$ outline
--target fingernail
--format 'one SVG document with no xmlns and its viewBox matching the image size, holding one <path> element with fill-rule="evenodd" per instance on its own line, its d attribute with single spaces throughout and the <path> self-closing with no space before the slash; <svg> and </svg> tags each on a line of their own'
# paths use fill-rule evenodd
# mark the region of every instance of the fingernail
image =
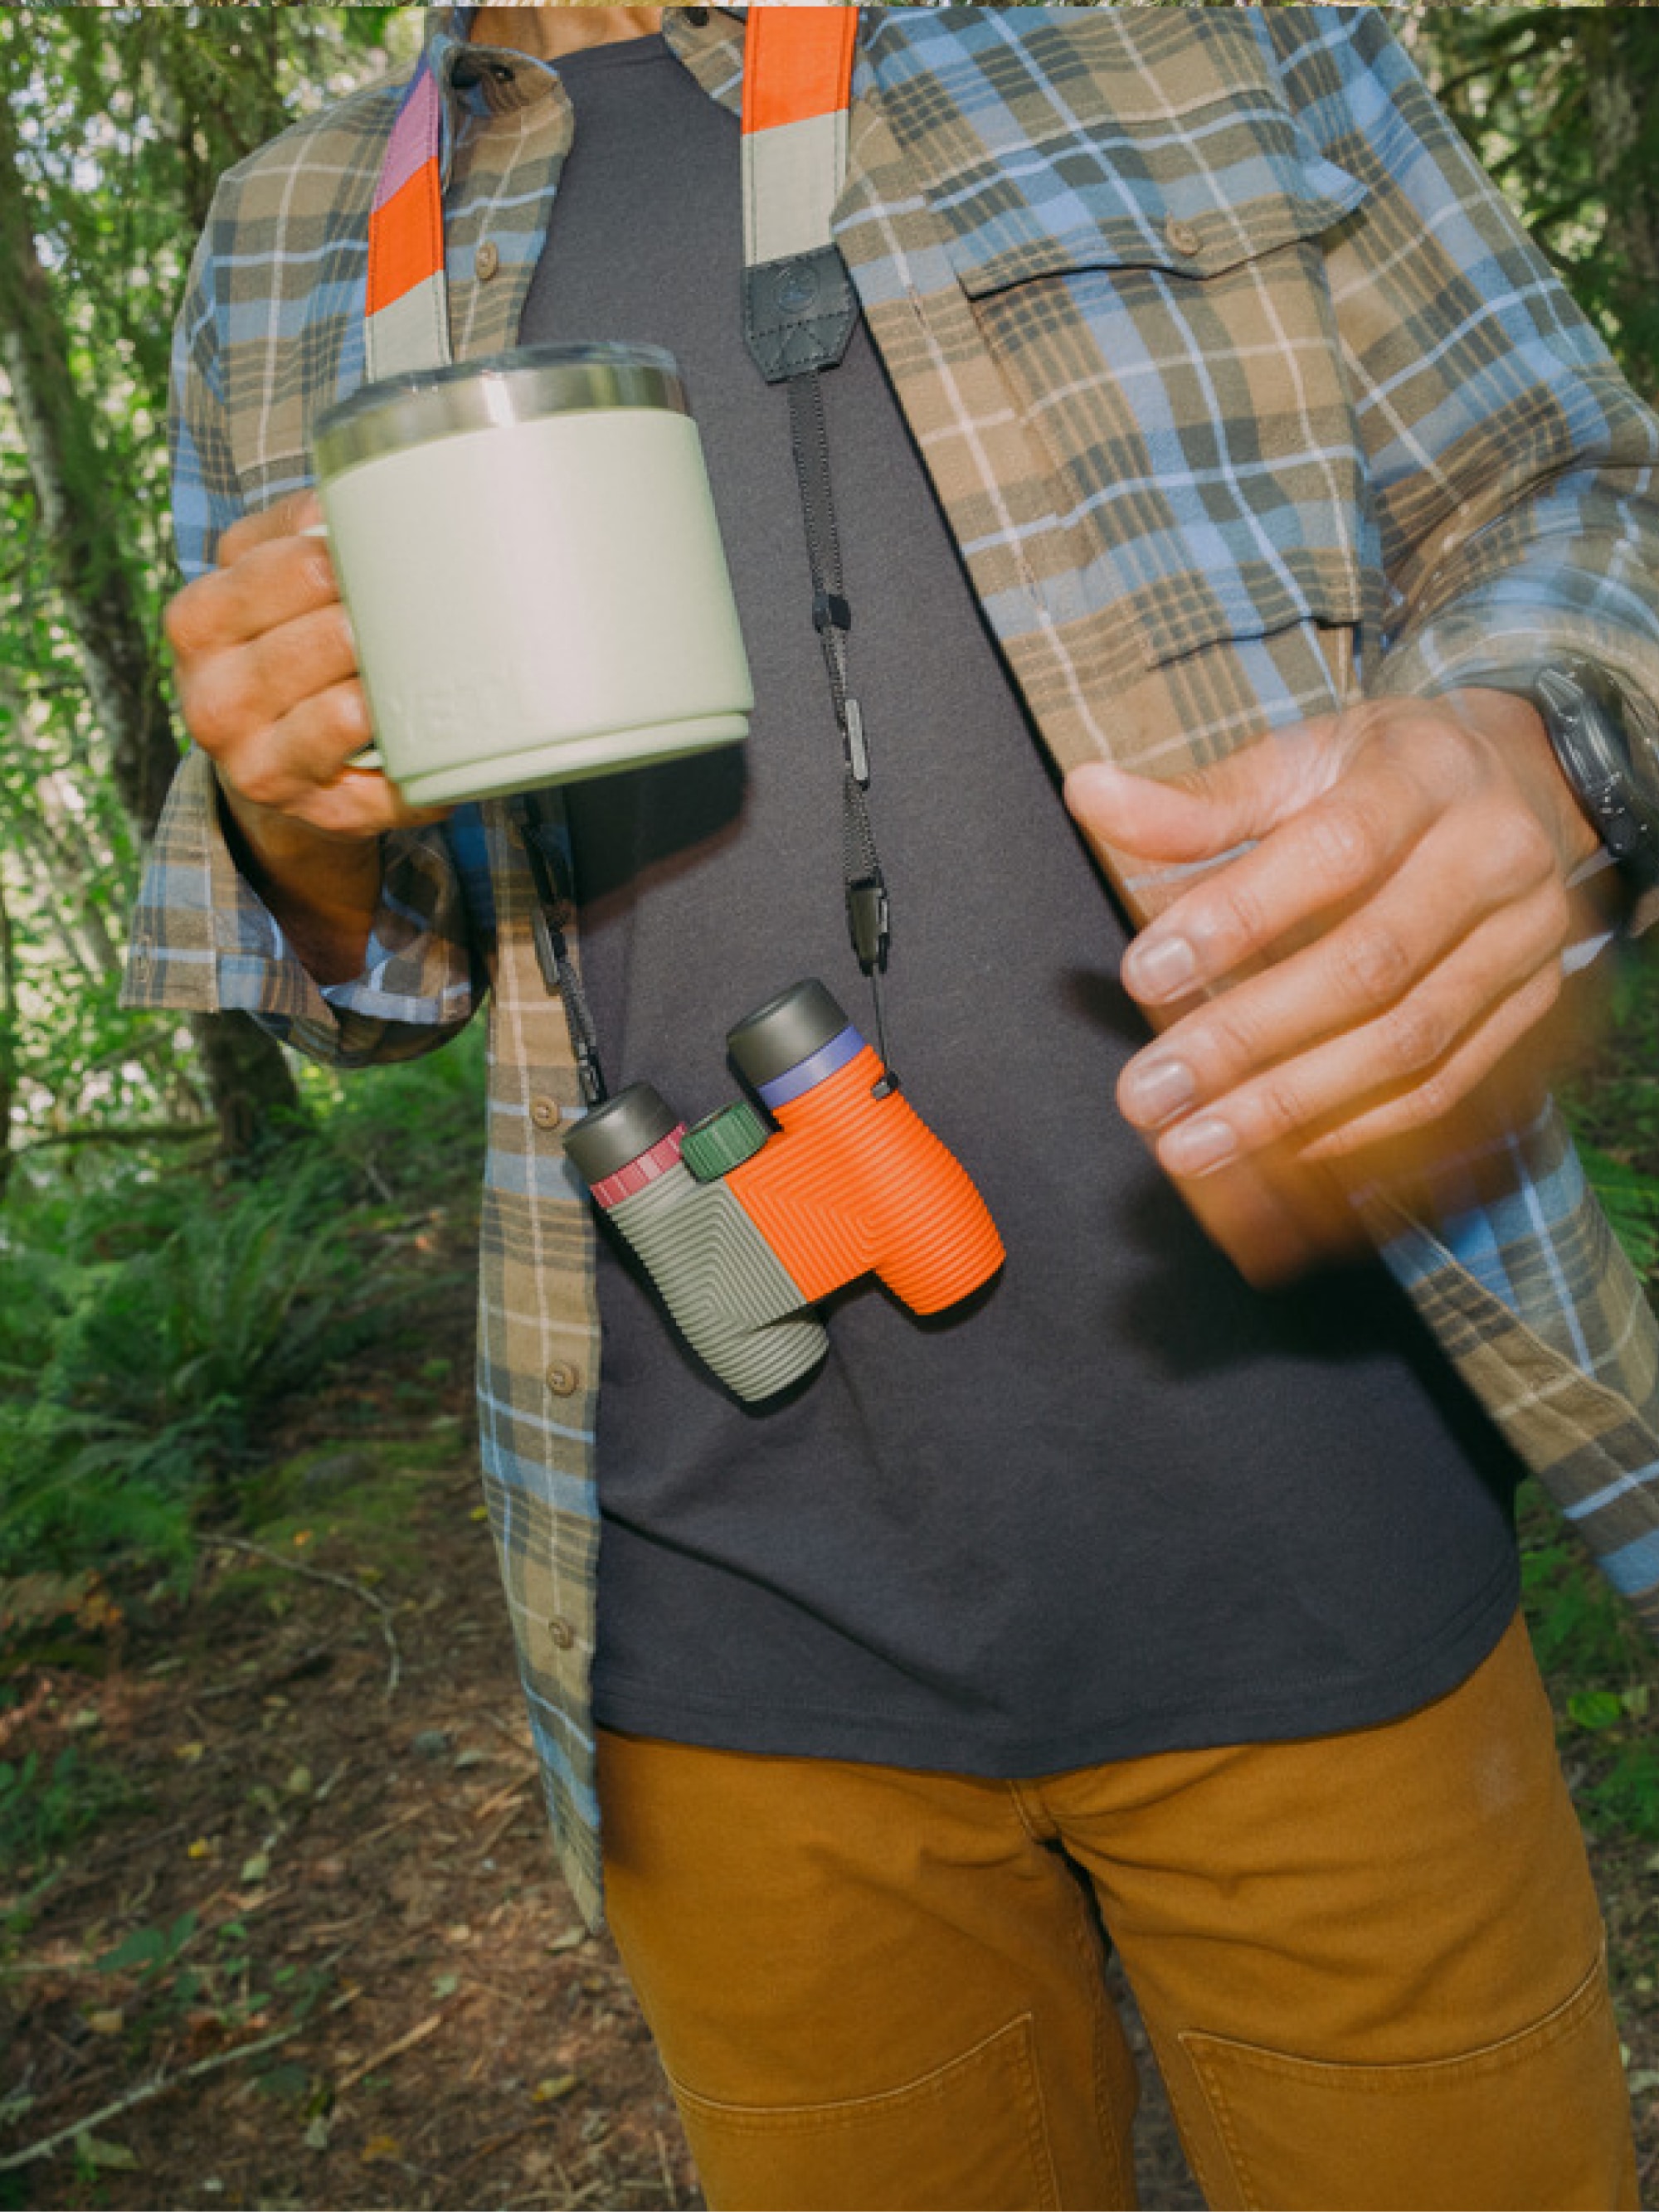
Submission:
<svg viewBox="0 0 1659 2212">
<path fill-rule="evenodd" d="M 1124 1073 L 1123 1103 L 1131 1118 L 1146 1127 L 1158 1127 L 1191 1104 L 1195 1095 L 1194 1078 L 1188 1066 L 1176 1058 L 1153 1059 L 1135 1064 Z"/>
<path fill-rule="evenodd" d="M 1184 938 L 1171 936 L 1132 945 L 1124 960 L 1125 981 L 1136 996 L 1158 1000 L 1172 996 L 1192 985 L 1197 975 L 1197 963 L 1192 946 Z"/>
<path fill-rule="evenodd" d="M 1164 1139 L 1160 1149 L 1165 1165 L 1176 1175 L 1199 1176 L 1221 1165 L 1236 1153 L 1238 1146 L 1234 1131 L 1223 1121 L 1208 1116 L 1186 1125 Z"/>
</svg>

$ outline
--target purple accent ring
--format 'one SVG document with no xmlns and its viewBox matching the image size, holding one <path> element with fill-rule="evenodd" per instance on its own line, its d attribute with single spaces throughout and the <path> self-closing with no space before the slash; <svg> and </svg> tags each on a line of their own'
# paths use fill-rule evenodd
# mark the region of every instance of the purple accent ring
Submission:
<svg viewBox="0 0 1659 2212">
<path fill-rule="evenodd" d="M 843 1030 L 791 1069 L 758 1088 L 758 1097 L 769 1111 L 788 1103 L 838 1072 L 866 1048 L 866 1039 L 851 1023 Z"/>
</svg>

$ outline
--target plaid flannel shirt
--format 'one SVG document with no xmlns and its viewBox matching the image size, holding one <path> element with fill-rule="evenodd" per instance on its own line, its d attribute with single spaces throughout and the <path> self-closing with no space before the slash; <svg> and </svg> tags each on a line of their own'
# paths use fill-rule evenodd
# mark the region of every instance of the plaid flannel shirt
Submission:
<svg viewBox="0 0 1659 2212">
<path fill-rule="evenodd" d="M 1056 762 L 1097 757 L 1172 773 L 1365 691 L 1425 693 L 1570 647 L 1614 671 L 1644 728 L 1659 703 L 1659 431 L 1437 110 L 1379 16 L 1365 9 L 967 9 L 866 10 L 851 112 L 851 170 L 835 224 L 863 307 L 988 620 Z M 589 1208 L 561 1156 L 562 1128 L 580 1112 L 562 1012 L 544 991 L 532 942 L 532 890 L 523 851 L 499 802 L 386 841 L 384 895 L 361 977 L 319 990 L 234 867 L 220 833 L 209 763 L 184 763 L 143 890 L 129 965 L 129 1004 L 248 1010 L 299 1048 L 345 1066 L 428 1050 L 489 1001 L 490 1066 L 478 1380 L 483 1475 L 550 1813 L 574 1893 L 597 1913 L 599 1868 L 588 1685 L 597 1520 L 591 1465 L 599 1358 Z M 1507 1145 L 1507 1192 L 1437 1226 L 1395 1220 L 1384 1253 L 1462 1374 L 1650 1620 L 1659 1620 L 1659 1334 L 1552 1109 Z M 223 179 L 178 331 L 174 483 L 183 564 L 199 572 L 232 520 L 307 483 L 310 422 L 362 380 L 367 214 L 400 86 L 375 86 L 289 131 Z M 486 357 L 514 343 L 571 129 L 555 70 L 465 46 L 468 11 L 434 11 L 425 57 L 444 92 L 446 229 L 455 358 Z M 737 106 L 742 38 L 730 16 L 667 11 L 672 46 L 711 98 Z"/>
</svg>

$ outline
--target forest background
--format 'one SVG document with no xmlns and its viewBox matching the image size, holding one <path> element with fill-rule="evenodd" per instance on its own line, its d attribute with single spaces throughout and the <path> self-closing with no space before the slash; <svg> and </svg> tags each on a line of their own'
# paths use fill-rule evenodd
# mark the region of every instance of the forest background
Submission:
<svg viewBox="0 0 1659 2212">
<path fill-rule="evenodd" d="M 410 1325 L 421 1304 L 454 1291 L 472 1223 L 482 1137 L 481 1054 L 474 1038 L 428 1062 L 341 1080 L 292 1058 L 239 1016 L 186 1020 L 125 1014 L 117 996 L 128 922 L 144 854 L 182 741 L 161 624 L 177 579 L 167 506 L 165 432 L 169 331 L 217 174 L 289 121 L 414 54 L 423 9 L 372 7 L 6 7 L 0 9 L 0 1969 L 25 1946 L 88 1833 L 131 1806 L 112 1765 L 49 1723 L 200 1596 L 205 1559 L 270 1535 L 272 1443 L 299 1394 L 373 1371 L 384 1386 L 351 1401 L 357 1427 L 450 1423 L 465 1393 L 462 1347 L 434 1350 Z M 1644 396 L 1659 402 L 1659 12 L 1597 8 L 1408 7 L 1392 11 L 1425 72 Z M 1540 1508 L 1527 1510 L 1528 1597 L 1582 1811 L 1631 1869 L 1659 1866 L 1659 1724 L 1654 1657 Z M 1638 1268 L 1659 1278 L 1659 965 L 1637 953 L 1619 981 L 1617 1030 L 1571 1099 L 1593 1176 Z M 1633 1901 L 1616 1927 L 1626 2002 L 1644 2007 L 1659 1970 L 1654 1916 Z M 21 2120 L 33 2093 L 9 2105 L 0 2080 L 0 2130 Z M 164 1942 L 137 1959 L 136 1972 L 170 1971 Z"/>
</svg>

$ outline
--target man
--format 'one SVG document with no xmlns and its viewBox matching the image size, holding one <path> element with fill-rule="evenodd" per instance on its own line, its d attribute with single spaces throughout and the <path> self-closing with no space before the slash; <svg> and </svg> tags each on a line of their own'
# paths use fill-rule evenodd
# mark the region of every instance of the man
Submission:
<svg viewBox="0 0 1659 2212">
<path fill-rule="evenodd" d="M 895 907 L 887 1001 L 904 1087 L 986 1191 L 1010 1254 L 994 1290 L 925 1329 L 868 1291 L 838 1302 L 825 1371 L 781 1402 L 739 1409 L 694 1365 L 562 1171 L 562 1127 L 580 1113 L 563 1012 L 542 983 L 529 853 L 502 805 L 421 818 L 352 761 L 369 723 L 307 480 L 309 423 L 362 377 L 365 240 L 398 95 L 375 89 L 290 134 L 225 180 L 181 325 L 176 479 L 187 586 L 170 620 L 191 736 L 135 940 L 141 1002 L 248 1006 L 302 1047 L 348 1064 L 441 1042 L 489 989 L 493 1041 L 479 1389 L 485 1477 L 555 1824 L 583 1903 L 597 1900 L 591 1680 L 611 1912 L 715 2204 L 1127 2204 L 1133 2069 L 1101 1988 L 1102 1920 L 1135 1984 L 1195 2171 L 1216 2204 L 1633 2204 L 1636 2187 L 1594 1900 L 1516 1609 L 1510 1494 L 1522 1457 L 1545 1474 L 1634 1595 L 1654 1584 L 1655 1332 L 1547 1109 L 1474 1161 L 1458 1209 L 1430 1227 L 1372 1193 L 1389 1266 L 1344 1261 L 1271 1297 L 1252 1290 L 1194 1228 L 1159 1168 L 1204 1198 L 1262 1153 L 1367 1162 L 1402 1132 L 1463 1142 L 1455 1110 L 1531 1039 L 1559 992 L 1575 879 L 1599 848 L 1546 731 L 1547 664 L 1612 701 L 1634 747 L 1659 713 L 1652 475 L 1659 438 L 1392 46 L 1364 11 L 868 11 L 835 227 L 864 324 L 823 389 L 875 821 Z M 740 23 L 718 11 L 542 9 L 434 21 L 426 62 L 443 97 L 449 330 L 463 358 L 563 339 L 652 339 L 681 356 L 705 438 L 757 689 L 749 748 L 566 793 L 586 990 L 610 1067 L 713 1105 L 724 1027 L 802 974 L 863 1005 L 841 914 L 841 750 L 819 662 L 785 395 L 759 378 L 738 330 Z M 1127 990 L 1170 1024 L 1150 1046 L 1110 977 L 1122 934 L 1049 784 L 1056 764 L 1073 815 L 1157 918 L 1123 957 Z"/>
</svg>

